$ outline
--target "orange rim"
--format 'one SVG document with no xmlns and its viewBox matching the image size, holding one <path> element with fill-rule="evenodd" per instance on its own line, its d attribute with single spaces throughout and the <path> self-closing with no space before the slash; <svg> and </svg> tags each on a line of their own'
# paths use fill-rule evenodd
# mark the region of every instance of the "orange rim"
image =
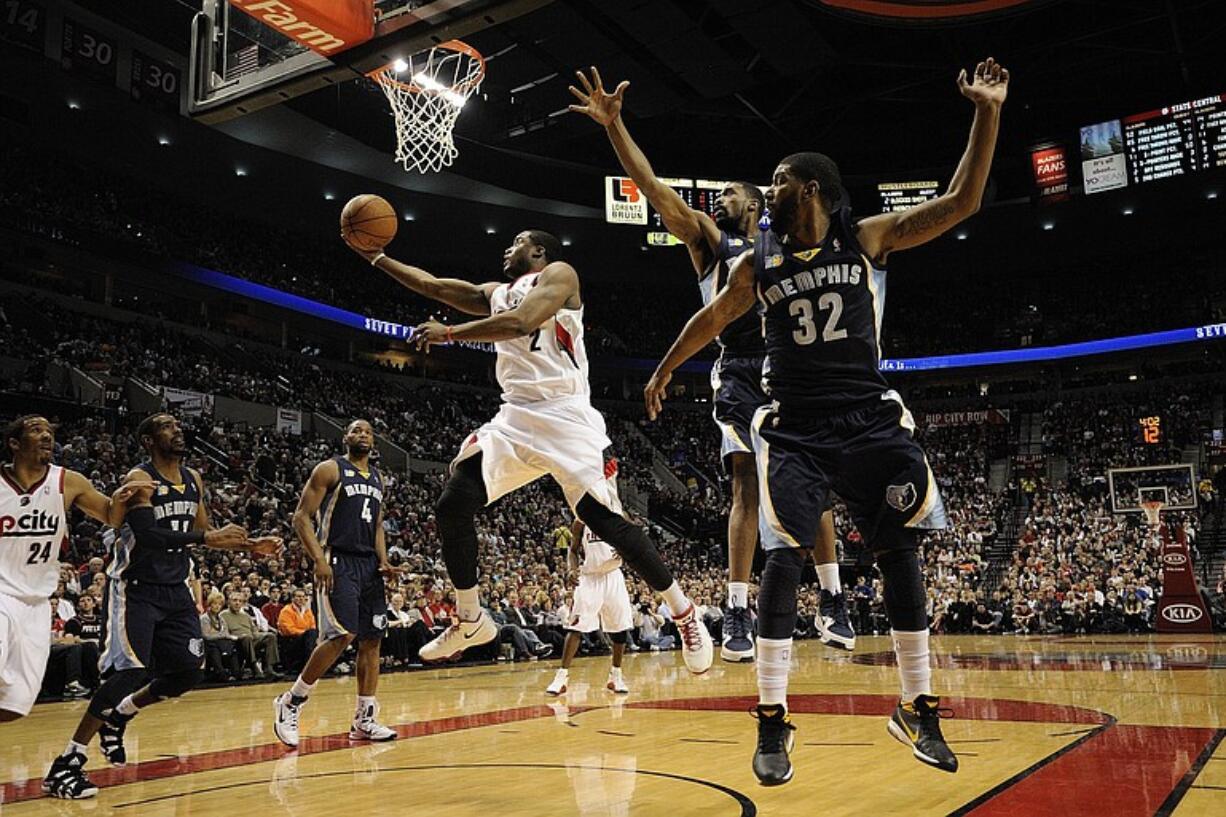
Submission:
<svg viewBox="0 0 1226 817">
<path fill-rule="evenodd" d="M 479 67 L 476 76 L 456 84 L 445 90 L 466 95 L 476 89 L 483 80 L 485 73 L 485 59 L 475 48 L 460 40 L 454 39 L 437 44 L 433 49 L 444 49 L 466 56 L 475 61 Z M 367 73 L 369 78 L 391 84 L 411 93 L 438 93 L 438 89 L 426 89 L 412 82 L 402 82 L 394 77 L 394 61 Z"/>
</svg>

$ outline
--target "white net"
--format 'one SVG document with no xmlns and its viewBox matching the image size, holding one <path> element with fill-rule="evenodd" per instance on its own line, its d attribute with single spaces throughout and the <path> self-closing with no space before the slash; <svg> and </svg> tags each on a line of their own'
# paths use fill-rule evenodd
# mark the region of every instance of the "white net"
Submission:
<svg viewBox="0 0 1226 817">
<path fill-rule="evenodd" d="M 406 171 L 433 172 L 451 164 L 458 154 L 453 137 L 453 130 L 460 113 L 470 96 L 478 90 L 485 74 L 484 62 L 480 54 L 464 43 L 452 39 L 406 60 L 401 60 L 369 74 L 380 87 L 389 101 L 396 128 L 397 146 L 395 159 Z"/>
</svg>

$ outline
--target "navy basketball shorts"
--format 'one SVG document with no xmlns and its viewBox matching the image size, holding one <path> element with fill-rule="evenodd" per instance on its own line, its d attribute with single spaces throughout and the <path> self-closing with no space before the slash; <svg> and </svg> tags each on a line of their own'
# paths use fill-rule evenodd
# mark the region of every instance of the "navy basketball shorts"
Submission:
<svg viewBox="0 0 1226 817">
<path fill-rule="evenodd" d="M 764 357 L 738 357 L 728 358 L 721 355 L 712 368 L 711 383 L 713 393 L 713 415 L 721 433 L 721 456 L 727 468 L 727 456 L 736 453 L 753 453 L 751 431 L 754 414 L 758 408 L 770 402 L 761 386 Z"/>
<path fill-rule="evenodd" d="M 107 618 L 100 667 L 104 674 L 122 670 L 147 669 L 161 674 L 202 668 L 204 653 L 200 616 L 193 593 L 186 583 L 168 584 L 152 584 L 136 580 L 114 579 L 108 583 L 105 603 Z"/>
<path fill-rule="evenodd" d="M 753 432 L 760 496 L 759 529 L 764 550 L 814 547 L 820 519 L 833 491 L 844 500 L 863 539 L 874 553 L 915 546 L 916 537 L 909 529 L 940 529 L 947 526 L 945 509 L 926 457 L 913 437 L 914 422 L 898 395 L 893 391 L 883 394 L 880 401 L 842 414 L 804 410 L 792 412 L 774 405 L 764 406 L 755 414 Z"/>
<path fill-rule="evenodd" d="M 326 595 L 317 589 L 317 609 L 320 640 L 325 641 L 350 634 L 361 640 L 381 638 L 387 627 L 387 605 L 384 579 L 378 570 L 378 558 L 374 553 L 359 554 L 329 550 L 326 554 L 333 571 L 333 591 Z"/>
</svg>

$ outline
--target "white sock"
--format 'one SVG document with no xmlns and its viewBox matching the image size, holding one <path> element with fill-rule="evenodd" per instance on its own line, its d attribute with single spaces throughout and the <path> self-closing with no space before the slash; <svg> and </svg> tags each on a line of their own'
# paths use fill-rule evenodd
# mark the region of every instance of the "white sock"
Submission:
<svg viewBox="0 0 1226 817">
<path fill-rule="evenodd" d="M 792 639 L 773 639 L 758 637 L 757 644 L 756 666 L 760 705 L 786 705 L 792 643 Z"/>
<path fill-rule="evenodd" d="M 561 668 L 556 672 L 562 677 L 567 679 L 569 672 L 568 668 Z"/>
<path fill-rule="evenodd" d="M 748 582 L 734 582 L 730 581 L 727 585 L 728 597 L 728 606 L 731 608 L 748 608 Z"/>
<path fill-rule="evenodd" d="M 367 696 L 357 695 L 357 705 L 355 713 L 355 721 L 374 716 L 376 704 L 376 696 Z"/>
<path fill-rule="evenodd" d="M 456 589 L 456 609 L 461 621 L 472 622 L 477 620 L 481 612 L 478 589 L 474 587 L 466 589 Z"/>
<path fill-rule="evenodd" d="M 116 707 L 116 711 L 125 716 L 135 715 L 139 711 L 139 707 L 134 703 L 132 695 L 127 695 Z"/>
<path fill-rule="evenodd" d="M 315 685 L 314 683 L 308 683 L 304 681 L 300 674 L 290 689 L 290 695 L 304 699 L 309 697 Z"/>
<path fill-rule="evenodd" d="M 85 754 L 87 750 L 87 745 L 70 740 L 61 756 L 67 757 L 75 753 Z"/>
<path fill-rule="evenodd" d="M 820 583 L 821 589 L 825 590 L 833 595 L 837 595 L 842 592 L 842 588 L 837 563 L 817 564 L 817 571 Z"/>
<path fill-rule="evenodd" d="M 668 588 L 661 592 L 662 599 L 668 604 L 674 619 L 688 611 L 691 605 L 691 603 L 675 580 Z"/>
<path fill-rule="evenodd" d="M 892 630 L 891 631 L 900 679 L 903 701 L 911 702 L 920 694 L 931 695 L 931 669 L 929 655 L 929 630 L 911 632 Z"/>
</svg>

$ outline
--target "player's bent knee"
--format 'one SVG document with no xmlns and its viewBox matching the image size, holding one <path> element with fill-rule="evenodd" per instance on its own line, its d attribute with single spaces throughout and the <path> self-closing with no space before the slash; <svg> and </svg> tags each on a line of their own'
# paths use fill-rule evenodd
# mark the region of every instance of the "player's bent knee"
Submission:
<svg viewBox="0 0 1226 817">
<path fill-rule="evenodd" d="M 893 629 L 912 632 L 927 629 L 926 596 L 922 572 L 917 550 L 913 547 L 903 547 L 880 553 L 877 557 L 877 565 L 883 580 L 883 600 Z"/>
<path fill-rule="evenodd" d="M 190 669 L 165 674 L 154 679 L 150 684 L 150 692 L 156 699 L 161 700 L 179 697 L 192 689 L 199 684 L 203 677 L 201 669 Z"/>
<path fill-rule="evenodd" d="M 671 573 L 664 564 L 655 546 L 643 528 L 632 523 L 620 514 L 614 512 L 590 495 L 586 495 L 574 506 L 578 517 L 594 534 L 614 548 L 628 566 L 636 570 L 657 593 L 670 586 L 673 580 Z"/>
<path fill-rule="evenodd" d="M 782 548 L 767 551 L 758 602 L 759 610 L 759 635 L 766 638 L 781 639 L 792 637 L 795 626 L 797 606 L 797 591 L 808 554 L 806 549 Z"/>
<path fill-rule="evenodd" d="M 143 669 L 128 669 L 116 671 L 108 677 L 92 698 L 88 707 L 89 714 L 102 719 L 104 711 L 114 708 L 123 699 L 139 690 L 145 683 L 148 673 Z"/>
</svg>

